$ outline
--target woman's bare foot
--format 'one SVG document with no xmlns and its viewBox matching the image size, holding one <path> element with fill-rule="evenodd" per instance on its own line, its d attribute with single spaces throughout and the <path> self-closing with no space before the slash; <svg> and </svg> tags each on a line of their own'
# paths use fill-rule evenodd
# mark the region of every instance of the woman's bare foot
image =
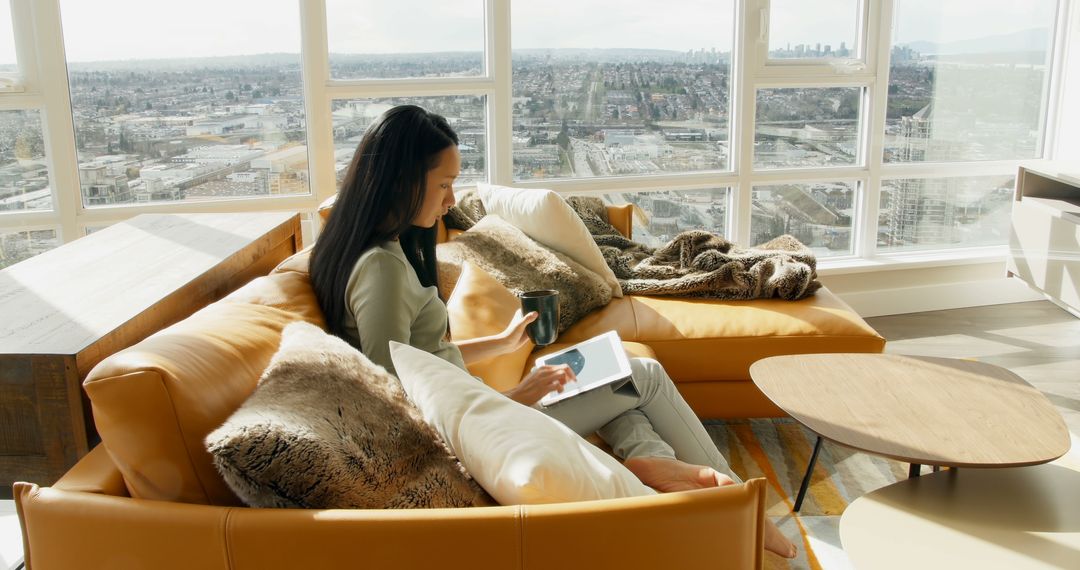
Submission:
<svg viewBox="0 0 1080 570">
<path fill-rule="evenodd" d="M 797 553 L 797 547 L 781 533 L 774 523 L 770 519 L 766 518 L 764 529 L 764 548 L 784 558 L 792 559 L 796 557 Z"/>
<path fill-rule="evenodd" d="M 699 489 L 734 484 L 731 478 L 709 467 L 691 464 L 674 459 L 655 457 L 635 457 L 624 460 L 624 465 L 645 484 L 661 492 L 672 492 Z"/>
</svg>

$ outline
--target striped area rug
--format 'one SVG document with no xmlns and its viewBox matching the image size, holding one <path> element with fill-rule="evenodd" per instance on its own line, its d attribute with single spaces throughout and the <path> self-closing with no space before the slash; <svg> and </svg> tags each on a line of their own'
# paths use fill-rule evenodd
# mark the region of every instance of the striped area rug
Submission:
<svg viewBox="0 0 1080 570">
<path fill-rule="evenodd" d="M 717 421 L 708 421 L 704 424 L 718 447 L 728 459 L 734 472 L 743 478 L 765 477 L 769 483 L 766 507 L 767 513 L 782 531 L 799 546 L 799 556 L 791 562 L 772 555 L 766 557 L 766 569 L 791 569 L 834 570 L 851 568 L 840 542 L 839 531 L 840 516 L 848 504 L 864 494 L 907 477 L 907 464 L 854 451 L 825 441 L 808 492 L 800 513 L 794 515 L 791 511 L 816 438 L 814 434 L 790 418 Z"/>
</svg>

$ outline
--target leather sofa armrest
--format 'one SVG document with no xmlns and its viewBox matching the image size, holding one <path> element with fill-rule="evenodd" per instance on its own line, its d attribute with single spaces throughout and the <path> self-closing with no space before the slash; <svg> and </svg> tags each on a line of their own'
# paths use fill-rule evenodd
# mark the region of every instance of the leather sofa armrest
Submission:
<svg viewBox="0 0 1080 570">
<path fill-rule="evenodd" d="M 609 222 L 627 238 L 632 238 L 632 225 L 634 209 L 633 204 L 628 203 L 621 205 L 606 205 Z"/>
<path fill-rule="evenodd" d="M 135 566 L 164 570 L 309 567 L 333 570 L 358 567 L 503 569 L 594 569 L 598 567 L 639 568 L 714 566 L 758 569 L 762 568 L 765 481 L 757 478 L 743 485 L 634 498 L 564 504 L 461 509 L 347 510 L 254 509 L 159 502 L 17 484 L 15 494 L 26 546 L 25 555 L 30 570 Z"/>
<path fill-rule="evenodd" d="M 525 507 L 522 518 L 527 564 L 522 567 L 532 569 L 565 568 L 744 568 L 761 569 L 764 563 L 763 544 L 766 480 L 758 477 L 741 485 L 612 501 L 592 501 L 581 503 L 544 505 Z"/>
<path fill-rule="evenodd" d="M 318 205 L 317 212 L 321 220 L 321 224 L 325 224 L 328 219 L 331 212 L 336 201 L 337 194 L 335 194 L 326 199 Z"/>
<path fill-rule="evenodd" d="M 54 484 L 54 488 L 63 490 L 126 497 L 130 495 L 121 473 L 103 445 L 99 444 L 80 460 Z"/>
<path fill-rule="evenodd" d="M 738 568 L 762 568 L 765 479 L 755 479 L 746 484 L 723 488 L 622 499 L 555 504 L 464 509 L 303 511 L 299 510 L 238 510 L 229 521 L 230 549 L 237 568 L 300 567 L 335 568 L 351 557 L 361 556 L 366 567 L 429 568 L 562 570 L 608 568 L 637 569 L 711 567 Z M 266 548 L 266 544 L 291 544 L 305 545 L 307 549 L 285 552 Z"/>
</svg>

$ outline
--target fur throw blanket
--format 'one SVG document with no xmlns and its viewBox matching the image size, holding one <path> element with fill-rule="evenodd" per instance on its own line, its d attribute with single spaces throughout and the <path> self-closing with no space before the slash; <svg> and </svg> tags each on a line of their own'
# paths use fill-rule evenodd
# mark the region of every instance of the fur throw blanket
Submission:
<svg viewBox="0 0 1080 570">
<path fill-rule="evenodd" d="M 821 287 L 816 271 L 816 257 L 806 246 L 790 235 L 783 235 L 755 247 L 743 248 L 721 237 L 700 229 L 682 232 L 665 245 L 655 248 L 629 240 L 609 223 L 604 205 L 600 199 L 593 197 L 570 197 L 567 201 L 583 221 L 618 279 L 624 294 L 649 295 L 664 295 L 739 300 L 766 298 L 797 300 L 811 295 Z M 460 196 L 457 204 L 444 220 L 448 227 L 467 229 L 476 223 L 486 213 L 476 192 L 468 191 Z"/>
<path fill-rule="evenodd" d="M 626 238 L 607 221 L 605 205 L 596 197 L 571 197 L 567 201 L 583 220 L 616 276 L 625 294 L 648 295 L 669 295 L 736 300 L 767 298 L 797 300 L 813 294 L 821 286 L 816 273 L 816 257 L 806 246 L 790 235 L 782 235 L 756 247 L 742 248 L 724 238 L 702 230 L 685 231 L 660 247 L 652 248 Z"/>
</svg>

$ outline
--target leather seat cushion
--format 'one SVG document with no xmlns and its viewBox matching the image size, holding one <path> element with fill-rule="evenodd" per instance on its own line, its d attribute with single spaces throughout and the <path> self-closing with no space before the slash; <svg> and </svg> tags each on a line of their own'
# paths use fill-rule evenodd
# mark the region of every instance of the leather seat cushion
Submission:
<svg viewBox="0 0 1080 570">
<path fill-rule="evenodd" d="M 573 344 L 613 329 L 617 331 L 623 340 L 649 345 L 674 380 L 681 382 L 739 380 L 749 380 L 749 366 L 758 359 L 776 355 L 830 352 L 881 352 L 885 340 L 836 295 L 823 288 L 814 295 L 798 301 L 771 299 L 740 301 L 633 296 L 615 299 L 606 306 L 586 316 L 558 337 L 559 344 Z"/>
</svg>

